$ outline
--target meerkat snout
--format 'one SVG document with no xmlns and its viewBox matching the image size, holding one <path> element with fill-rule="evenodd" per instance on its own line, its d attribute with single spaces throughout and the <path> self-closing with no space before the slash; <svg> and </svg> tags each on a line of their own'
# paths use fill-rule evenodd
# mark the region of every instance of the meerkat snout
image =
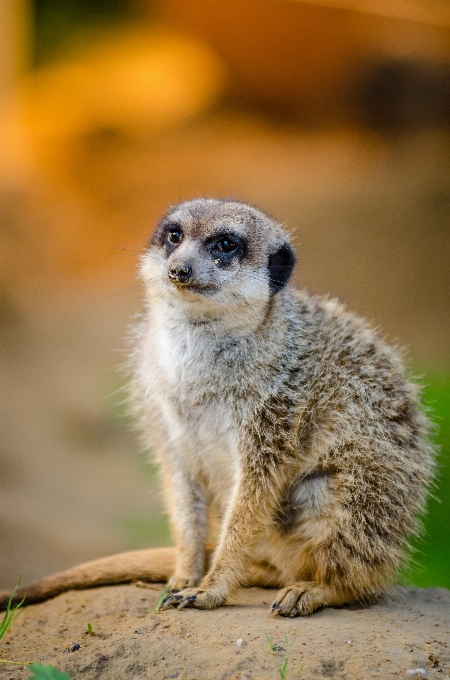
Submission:
<svg viewBox="0 0 450 680">
<path fill-rule="evenodd" d="M 188 282 L 191 278 L 192 274 L 192 267 L 186 264 L 177 262 L 170 267 L 168 271 L 168 276 L 170 280 L 175 283 L 179 283 L 184 284 Z"/>
</svg>

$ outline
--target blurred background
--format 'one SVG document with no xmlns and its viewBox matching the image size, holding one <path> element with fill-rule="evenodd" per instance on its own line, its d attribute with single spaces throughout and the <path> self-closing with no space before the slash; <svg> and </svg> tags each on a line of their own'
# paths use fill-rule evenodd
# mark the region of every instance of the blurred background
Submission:
<svg viewBox="0 0 450 680">
<path fill-rule="evenodd" d="M 425 400 L 439 428 L 440 467 L 438 484 L 425 521 L 427 533 L 416 549 L 414 567 L 401 579 L 422 586 L 450 586 L 450 0 L 240 0 L 3 0 L 0 4 L 2 131 L 1 197 L 2 253 L 0 305 L 2 313 L 0 495 L 0 587 L 12 588 L 21 572 L 25 583 L 79 562 L 120 550 L 170 543 L 155 469 L 139 449 L 122 404 L 124 378 L 116 368 L 122 363 L 126 328 L 141 304 L 135 264 L 156 221 L 170 203 L 198 196 L 232 197 L 257 204 L 293 230 L 298 256 L 297 283 L 317 293 L 339 296 L 354 310 L 378 323 L 388 339 L 409 348 L 410 368 L 426 384 Z"/>
</svg>

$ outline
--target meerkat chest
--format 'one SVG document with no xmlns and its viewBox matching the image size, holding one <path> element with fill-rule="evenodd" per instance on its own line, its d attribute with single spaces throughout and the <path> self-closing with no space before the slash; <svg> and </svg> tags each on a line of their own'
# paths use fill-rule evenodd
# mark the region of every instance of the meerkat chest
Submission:
<svg viewBox="0 0 450 680">
<path fill-rule="evenodd" d="M 193 478 L 202 480 L 217 499 L 221 505 L 225 505 L 230 490 L 234 486 L 239 465 L 238 440 L 238 429 L 234 418 L 226 402 L 218 395 L 209 401 L 187 404 L 172 393 L 159 400 L 159 407 L 165 430 L 169 432 L 172 444 L 166 454 L 173 457 L 176 465 L 181 464 Z"/>
<path fill-rule="evenodd" d="M 185 332 L 173 333 L 171 329 L 161 327 L 153 336 L 153 345 L 150 354 L 151 372 L 154 382 L 155 405 L 173 444 L 173 455 L 179 457 L 194 476 L 202 476 L 211 485 L 227 489 L 234 484 L 236 474 L 238 429 L 239 425 L 235 417 L 236 405 L 229 397 L 230 380 L 233 376 L 233 366 L 228 364 L 224 370 L 215 344 L 210 337 L 204 337 L 201 332 Z"/>
</svg>

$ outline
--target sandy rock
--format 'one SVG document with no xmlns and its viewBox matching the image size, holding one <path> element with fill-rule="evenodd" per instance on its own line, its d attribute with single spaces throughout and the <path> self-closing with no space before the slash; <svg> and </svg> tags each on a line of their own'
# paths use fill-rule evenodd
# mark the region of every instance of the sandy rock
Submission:
<svg viewBox="0 0 450 680">
<path fill-rule="evenodd" d="M 163 587 L 156 583 L 146 588 L 129 585 L 101 588 L 63 594 L 51 601 L 28 607 L 13 625 L 13 630 L 3 638 L 0 648 L 1 658 L 21 661 L 40 660 L 70 674 L 72 679 L 121 680 L 131 678 L 162 680 L 168 678 L 183 680 L 275 680 L 280 677 L 279 667 L 288 655 L 286 679 L 316 680 L 322 678 L 351 679 L 382 678 L 450 678 L 450 591 L 443 589 L 406 589 L 394 591 L 389 600 L 365 608 L 358 606 L 322 610 L 307 618 L 284 619 L 270 615 L 268 609 L 276 591 L 253 588 L 240 591 L 228 606 L 209 612 L 195 610 L 154 612 Z M 30 675 L 24 666 L 0 666 L 0 678 L 20 680 Z M 278 649 L 278 654 L 271 653 L 264 630 Z M 87 623 L 92 625 L 93 634 L 87 634 Z"/>
</svg>

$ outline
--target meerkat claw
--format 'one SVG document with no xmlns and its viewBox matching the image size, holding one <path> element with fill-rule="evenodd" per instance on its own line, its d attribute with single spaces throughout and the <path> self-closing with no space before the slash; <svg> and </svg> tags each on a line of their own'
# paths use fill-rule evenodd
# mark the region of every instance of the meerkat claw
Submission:
<svg viewBox="0 0 450 680">
<path fill-rule="evenodd" d="M 192 607 L 197 598 L 196 594 L 191 596 L 185 597 L 179 604 L 177 608 L 177 610 L 182 610 L 189 607 Z"/>
<path fill-rule="evenodd" d="M 178 595 L 172 594 L 174 595 L 170 595 L 164 599 L 159 608 L 159 611 L 164 611 L 171 607 L 176 605 L 176 603 L 184 599 L 182 595 Z"/>
<path fill-rule="evenodd" d="M 196 606 L 199 604 L 198 600 L 198 596 L 203 594 L 204 591 L 193 588 L 179 590 L 176 594 L 171 594 L 164 599 L 160 607 L 160 611 L 164 611 L 171 607 L 175 608 L 178 610 L 182 610 L 186 608 Z"/>
</svg>

